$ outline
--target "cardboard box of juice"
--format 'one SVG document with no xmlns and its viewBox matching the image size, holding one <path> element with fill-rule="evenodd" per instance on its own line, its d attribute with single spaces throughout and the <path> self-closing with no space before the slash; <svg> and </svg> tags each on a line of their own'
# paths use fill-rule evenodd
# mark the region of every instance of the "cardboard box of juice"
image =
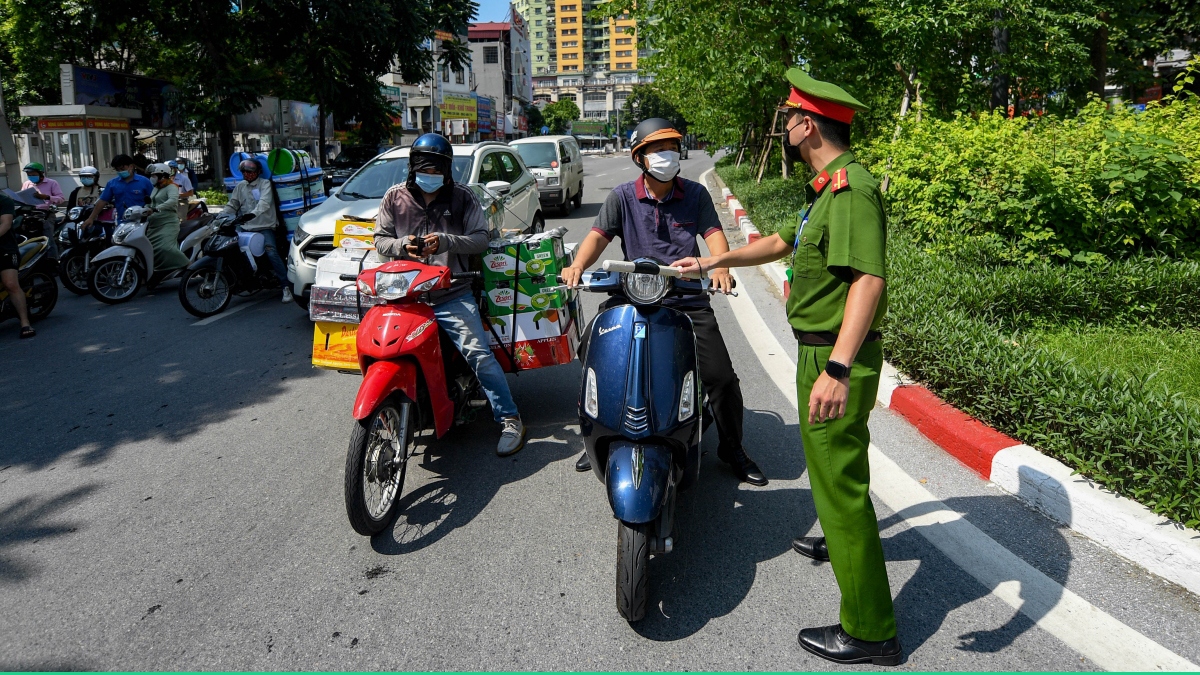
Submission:
<svg viewBox="0 0 1200 675">
<path fill-rule="evenodd" d="M 552 286 L 555 278 L 570 261 L 562 240 L 566 228 L 557 228 L 542 233 L 495 239 L 490 242 L 488 250 L 483 254 L 483 272 L 485 283 L 517 278 L 519 272 L 522 277 L 544 277 Z"/>
<path fill-rule="evenodd" d="M 575 358 L 581 333 L 578 298 L 571 298 L 566 307 L 519 313 L 515 315 L 488 317 L 485 327 L 489 334 L 489 346 L 505 371 L 525 370 L 569 363 Z"/>
<path fill-rule="evenodd" d="M 357 275 L 362 271 L 380 266 L 384 262 L 373 249 L 350 249 L 338 247 L 318 261 L 315 279 L 310 291 L 309 310 L 310 320 L 331 322 L 356 323 L 360 321 L 360 308 L 362 315 L 381 299 L 374 296 L 363 296 L 360 301 L 355 282 L 340 280 L 343 274 Z"/>
<path fill-rule="evenodd" d="M 317 367 L 356 372 L 360 370 L 357 356 L 356 339 L 358 324 L 318 321 L 314 325 L 312 364 Z"/>
<path fill-rule="evenodd" d="M 537 284 L 532 281 L 520 280 L 515 289 L 510 281 L 499 282 L 484 292 L 487 298 L 489 315 L 503 317 L 516 313 L 524 313 L 542 311 L 548 309 L 560 309 L 567 306 L 576 293 L 557 285 Z"/>
<path fill-rule="evenodd" d="M 365 219 L 344 215 L 335 221 L 334 240 L 335 246 L 351 250 L 373 250 L 375 229 L 376 223 L 374 219 Z"/>
</svg>

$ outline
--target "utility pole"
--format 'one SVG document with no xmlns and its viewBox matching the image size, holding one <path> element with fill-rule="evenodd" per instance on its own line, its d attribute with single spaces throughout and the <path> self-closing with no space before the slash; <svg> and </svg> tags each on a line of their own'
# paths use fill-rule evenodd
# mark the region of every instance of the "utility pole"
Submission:
<svg viewBox="0 0 1200 675">
<path fill-rule="evenodd" d="M 19 188 L 22 183 L 21 176 L 21 169 L 13 136 L 7 122 L 3 96 L 3 81 L 0 79 L 0 159 L 3 163 L 6 170 L 6 178 L 10 189 Z"/>
</svg>

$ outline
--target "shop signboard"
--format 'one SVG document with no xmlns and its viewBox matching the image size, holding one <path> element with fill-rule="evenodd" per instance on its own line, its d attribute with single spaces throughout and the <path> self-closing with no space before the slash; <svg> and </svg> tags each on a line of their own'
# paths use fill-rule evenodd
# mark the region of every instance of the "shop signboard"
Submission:
<svg viewBox="0 0 1200 675">
<path fill-rule="evenodd" d="M 600 135 L 604 134 L 605 128 L 605 123 L 596 121 L 572 121 L 571 133 L 574 135 Z"/>
<path fill-rule="evenodd" d="M 492 99 L 489 97 L 480 97 L 476 98 L 477 120 L 477 128 L 480 134 L 491 134 L 493 130 L 492 120 L 493 116 Z"/>
<path fill-rule="evenodd" d="M 42 131 L 51 130 L 76 129 L 81 129 L 85 127 L 84 118 L 40 118 L 37 123 L 38 129 Z"/>
<path fill-rule="evenodd" d="M 177 89 L 167 81 L 90 68 L 63 65 L 60 80 L 65 97 L 77 105 L 85 105 L 134 109 L 141 111 L 141 117 L 136 123 L 138 127 L 159 129 L 170 128 L 174 125 L 167 103 L 177 94 Z"/>
<path fill-rule="evenodd" d="M 442 95 L 442 102 L 439 107 L 442 119 L 466 119 L 474 123 L 477 119 L 477 105 L 476 98 L 472 96 L 449 94 Z"/>
<path fill-rule="evenodd" d="M 88 129 L 108 131 L 115 130 L 129 130 L 130 124 L 129 119 L 119 118 L 87 118 L 85 124 Z"/>
</svg>

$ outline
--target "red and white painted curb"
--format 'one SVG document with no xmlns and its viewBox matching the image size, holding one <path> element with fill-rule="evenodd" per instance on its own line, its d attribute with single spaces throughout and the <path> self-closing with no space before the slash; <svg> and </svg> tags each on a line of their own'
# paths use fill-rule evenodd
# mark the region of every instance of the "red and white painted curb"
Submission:
<svg viewBox="0 0 1200 675">
<path fill-rule="evenodd" d="M 1051 518 L 1150 571 L 1200 595 L 1200 533 L 1163 518 L 1137 502 L 1115 494 L 1074 473 L 1068 466 L 990 427 L 946 403 L 924 387 L 910 383 L 893 367 L 885 362 L 877 402 L 908 420 L 917 430 L 977 474 Z M 748 242 L 761 236 L 727 187 L 721 190 Z M 777 262 L 758 267 L 784 297 L 790 292 L 785 266 Z"/>
<path fill-rule="evenodd" d="M 722 193 L 726 201 L 726 205 L 730 210 L 743 235 L 748 243 L 753 242 L 761 238 L 761 234 L 753 224 L 740 202 L 732 194 L 727 188 L 722 188 Z"/>
</svg>

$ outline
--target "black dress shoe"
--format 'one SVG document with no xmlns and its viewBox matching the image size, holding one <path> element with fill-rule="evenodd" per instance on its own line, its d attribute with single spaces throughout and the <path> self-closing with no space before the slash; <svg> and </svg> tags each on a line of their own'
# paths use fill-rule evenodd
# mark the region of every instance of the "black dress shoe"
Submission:
<svg viewBox="0 0 1200 675">
<path fill-rule="evenodd" d="M 591 470 L 591 465 L 589 457 L 585 451 L 576 462 L 575 466 L 576 472 L 586 472 Z"/>
<path fill-rule="evenodd" d="M 723 450 L 718 450 L 718 458 L 730 466 L 741 480 L 755 486 L 764 486 L 768 484 L 768 480 L 753 460 L 748 457 L 743 448 L 739 448 L 735 451 L 727 452 Z"/>
<path fill-rule="evenodd" d="M 825 537 L 800 537 L 793 540 L 792 545 L 793 550 L 801 555 L 820 562 L 829 562 L 829 557 Z"/>
<path fill-rule="evenodd" d="M 882 666 L 895 666 L 901 663 L 903 656 L 903 651 L 897 638 L 875 642 L 860 640 L 849 635 L 843 630 L 841 624 L 823 627 L 802 629 L 798 636 L 799 645 L 810 653 L 839 664 L 848 664 L 869 663 Z"/>
</svg>

